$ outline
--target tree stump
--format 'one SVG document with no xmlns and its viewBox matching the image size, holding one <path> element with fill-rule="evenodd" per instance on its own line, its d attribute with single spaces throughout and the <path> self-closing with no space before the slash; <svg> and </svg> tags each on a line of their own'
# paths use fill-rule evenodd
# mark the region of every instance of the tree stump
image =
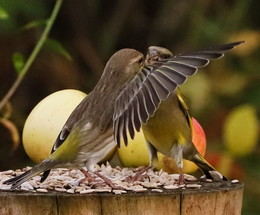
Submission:
<svg viewBox="0 0 260 215">
<path fill-rule="evenodd" d="M 37 214 L 64 215 L 122 215 L 158 215 L 162 214 L 191 215 L 203 214 L 218 215 L 241 215 L 243 191 L 244 186 L 240 183 L 233 184 L 229 182 L 210 182 L 212 183 L 203 182 L 201 188 L 181 188 L 174 190 L 165 190 L 161 193 L 152 192 L 151 190 L 143 192 L 137 193 L 131 191 L 124 194 L 99 193 L 83 194 L 70 194 L 58 192 L 39 193 L 16 191 L 0 191 L 0 215 L 33 215 Z"/>
</svg>

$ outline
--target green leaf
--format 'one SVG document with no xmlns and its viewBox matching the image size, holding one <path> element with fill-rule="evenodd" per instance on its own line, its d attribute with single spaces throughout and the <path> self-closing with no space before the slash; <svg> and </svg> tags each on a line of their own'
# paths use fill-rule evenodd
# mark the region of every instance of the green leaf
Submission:
<svg viewBox="0 0 260 215">
<path fill-rule="evenodd" d="M 12 57 L 12 59 L 13 65 L 17 73 L 19 74 L 23 68 L 25 63 L 25 58 L 21 53 L 15 52 Z"/>
<path fill-rule="evenodd" d="M 0 8 L 0 19 L 5 19 L 9 18 L 9 14 L 1 7 Z"/>
<path fill-rule="evenodd" d="M 37 20 L 30 22 L 25 25 L 24 26 L 19 29 L 21 30 L 27 30 L 38 27 L 44 25 L 48 24 L 47 23 L 47 20 Z"/>
<path fill-rule="evenodd" d="M 52 39 L 48 38 L 45 43 L 45 46 L 51 50 L 62 55 L 63 56 L 68 60 L 70 61 L 72 60 L 72 56 L 69 53 L 63 46 L 59 41 Z"/>
</svg>

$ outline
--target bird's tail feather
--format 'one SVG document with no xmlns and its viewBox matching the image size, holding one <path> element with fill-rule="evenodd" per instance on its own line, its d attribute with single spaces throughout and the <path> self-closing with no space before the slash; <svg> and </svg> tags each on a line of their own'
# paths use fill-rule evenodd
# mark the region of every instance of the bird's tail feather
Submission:
<svg viewBox="0 0 260 215">
<path fill-rule="evenodd" d="M 50 169 L 53 168 L 53 161 L 49 160 L 45 160 L 39 164 L 33 167 L 33 168 L 18 176 L 10 179 L 4 182 L 6 184 L 10 184 L 13 186 L 10 188 L 15 189 L 21 185 L 21 184 L 35 176 L 42 172 Z"/>
<path fill-rule="evenodd" d="M 206 178 L 216 180 L 229 180 L 221 174 L 211 165 L 207 162 L 203 156 L 198 153 L 194 156 L 193 157 L 192 161 L 202 170 L 206 177 Z"/>
</svg>

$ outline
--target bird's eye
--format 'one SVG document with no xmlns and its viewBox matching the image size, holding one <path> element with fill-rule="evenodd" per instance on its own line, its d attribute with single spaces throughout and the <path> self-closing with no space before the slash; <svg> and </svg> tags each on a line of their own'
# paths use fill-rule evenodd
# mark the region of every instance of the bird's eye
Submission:
<svg viewBox="0 0 260 215">
<path fill-rule="evenodd" d="M 169 54 L 163 54 L 159 57 L 162 59 L 166 59 L 171 57 L 171 55 Z"/>
<path fill-rule="evenodd" d="M 142 64 L 143 60 L 143 57 L 139 59 L 138 62 L 140 64 Z"/>
</svg>

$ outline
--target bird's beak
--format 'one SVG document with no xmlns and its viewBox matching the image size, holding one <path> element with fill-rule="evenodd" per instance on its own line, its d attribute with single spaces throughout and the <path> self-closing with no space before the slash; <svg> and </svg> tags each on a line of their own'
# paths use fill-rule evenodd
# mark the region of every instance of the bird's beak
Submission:
<svg viewBox="0 0 260 215">
<path fill-rule="evenodd" d="M 158 61 L 158 56 L 159 58 L 157 51 L 153 49 L 150 49 L 149 47 L 145 60 L 145 65 L 151 64 L 153 62 Z"/>
</svg>

